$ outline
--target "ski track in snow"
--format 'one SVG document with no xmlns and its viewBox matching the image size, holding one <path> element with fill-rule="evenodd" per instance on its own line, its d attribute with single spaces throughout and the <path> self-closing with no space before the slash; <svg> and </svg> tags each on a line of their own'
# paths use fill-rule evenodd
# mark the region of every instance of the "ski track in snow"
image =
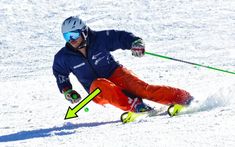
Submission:
<svg viewBox="0 0 235 147">
<path fill-rule="evenodd" d="M 0 17 L 1 28 L 0 47 L 0 90 L 0 146 L 113 146 L 206 146 L 235 146 L 235 111 L 233 106 L 235 102 L 235 79 L 234 75 L 188 65 L 147 55 L 142 58 L 132 57 L 130 52 L 119 50 L 112 53 L 119 62 L 136 73 L 140 78 L 152 84 L 161 84 L 173 86 L 185 89 L 191 93 L 195 98 L 187 113 L 171 118 L 167 116 L 152 117 L 140 122 L 132 123 L 123 125 L 119 120 L 122 111 L 110 106 L 100 106 L 89 102 L 89 112 L 79 111 L 77 119 L 63 120 L 69 104 L 58 91 L 51 69 L 54 54 L 65 44 L 60 31 L 60 26 L 63 20 L 71 15 L 80 15 L 93 30 L 111 29 L 128 30 L 144 39 L 147 51 L 155 53 L 228 70 L 235 72 L 235 0 L 179 0 L 175 1 L 149 0 L 128 1 L 122 0 L 117 1 L 105 0 L 73 0 L 61 1 L 43 0 L 39 1 L 25 0 L 20 1 L 16 0 L 9 1 L 1 0 Z M 87 94 L 71 74 L 71 80 L 76 90 L 80 92 L 84 98 Z M 162 106 L 153 102 L 147 101 L 145 102 L 159 109 Z"/>
</svg>

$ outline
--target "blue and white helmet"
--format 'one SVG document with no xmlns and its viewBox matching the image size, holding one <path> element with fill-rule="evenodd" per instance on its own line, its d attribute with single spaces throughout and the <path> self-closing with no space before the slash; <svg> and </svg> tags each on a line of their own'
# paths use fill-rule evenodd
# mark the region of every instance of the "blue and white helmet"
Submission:
<svg viewBox="0 0 235 147">
<path fill-rule="evenodd" d="M 62 24 L 61 30 L 62 34 L 73 31 L 80 30 L 81 30 L 83 36 L 86 41 L 86 39 L 88 35 L 88 28 L 86 24 L 77 16 L 70 16 L 69 18 L 65 19 L 63 23 Z"/>
</svg>

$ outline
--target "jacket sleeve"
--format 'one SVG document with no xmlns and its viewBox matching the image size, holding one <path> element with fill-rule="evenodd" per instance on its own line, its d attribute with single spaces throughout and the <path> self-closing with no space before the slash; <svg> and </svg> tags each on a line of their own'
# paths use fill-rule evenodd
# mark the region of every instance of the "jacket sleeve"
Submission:
<svg viewBox="0 0 235 147">
<path fill-rule="evenodd" d="M 55 56 L 53 65 L 52 70 L 53 68 L 53 73 L 56 79 L 57 84 L 60 91 L 62 94 L 62 90 L 65 88 L 71 88 L 72 90 L 72 84 L 70 83 L 69 76 L 70 72 L 63 61 L 63 58 L 58 58 L 60 57 Z"/>
<path fill-rule="evenodd" d="M 106 32 L 107 40 L 109 45 L 108 46 L 109 51 L 113 51 L 117 49 L 130 49 L 132 44 L 135 40 L 139 39 L 141 38 L 134 35 L 134 34 L 129 32 L 123 31 L 111 30 L 107 30 Z"/>
</svg>

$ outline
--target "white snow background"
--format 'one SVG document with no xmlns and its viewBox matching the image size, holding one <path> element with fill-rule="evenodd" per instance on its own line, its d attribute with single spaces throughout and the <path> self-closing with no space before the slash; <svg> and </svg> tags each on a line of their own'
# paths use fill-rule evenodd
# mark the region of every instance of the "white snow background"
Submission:
<svg viewBox="0 0 235 147">
<path fill-rule="evenodd" d="M 122 111 L 109 105 L 104 107 L 91 102 L 87 105 L 89 112 L 82 110 L 78 112 L 78 118 L 64 121 L 64 117 L 67 110 L 70 105 L 59 92 L 51 68 L 54 55 L 65 43 L 60 32 L 61 24 L 64 19 L 72 15 L 80 15 L 90 28 L 95 30 L 114 29 L 130 31 L 144 39 L 147 51 L 180 59 L 232 71 L 235 72 L 235 0 L 229 0 L 127 0 L 68 0 L 64 1 L 44 0 L 0 0 L 0 7 L 0 92 L 0 146 L 6 147 L 17 146 L 80 146 L 98 147 L 105 146 L 109 147 L 120 146 L 136 147 L 165 146 L 173 147 L 184 146 L 209 146 L 228 147 L 235 146 L 235 75 L 207 69 L 146 55 L 142 58 L 132 57 L 130 51 L 119 50 L 112 53 L 119 62 L 131 70 L 144 80 L 151 84 L 168 85 L 182 88 L 190 92 L 195 98 L 197 103 L 192 103 L 192 112 L 175 117 L 163 116 L 148 118 L 144 121 L 127 124 L 122 124 L 119 119 Z M 84 97 L 88 96 L 74 76 L 70 76 L 75 89 Z M 153 102 L 147 101 L 145 102 L 159 109 L 162 106 Z"/>
</svg>

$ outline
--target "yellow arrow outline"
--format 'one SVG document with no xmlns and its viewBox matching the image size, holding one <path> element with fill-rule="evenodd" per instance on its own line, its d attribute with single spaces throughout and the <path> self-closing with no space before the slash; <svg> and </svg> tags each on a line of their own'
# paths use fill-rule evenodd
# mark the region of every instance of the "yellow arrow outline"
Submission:
<svg viewBox="0 0 235 147">
<path fill-rule="evenodd" d="M 79 111 L 85 106 L 100 93 L 101 93 L 101 90 L 98 88 L 97 88 L 85 98 L 78 104 L 73 108 L 72 109 L 69 105 L 69 107 L 66 114 L 64 119 L 67 120 L 65 119 L 70 119 L 78 117 L 76 113 Z"/>
</svg>

